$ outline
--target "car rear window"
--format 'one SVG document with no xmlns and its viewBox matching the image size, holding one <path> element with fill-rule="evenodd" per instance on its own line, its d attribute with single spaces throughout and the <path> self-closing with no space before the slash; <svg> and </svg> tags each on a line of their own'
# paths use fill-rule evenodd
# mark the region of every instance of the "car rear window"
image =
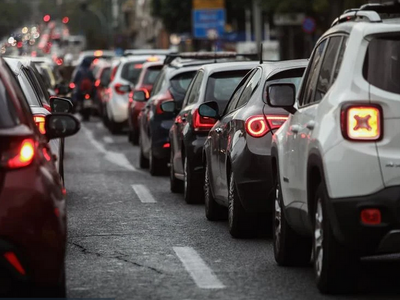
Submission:
<svg viewBox="0 0 400 300">
<path fill-rule="evenodd" d="M 20 123 L 16 110 L 16 109 L 12 101 L 10 96 L 7 91 L 2 81 L 0 81 L 0 129 L 10 128 L 14 127 Z"/>
<path fill-rule="evenodd" d="M 191 71 L 189 72 L 185 72 L 177 75 L 173 77 L 170 81 L 171 87 L 170 86 L 170 91 L 175 101 L 183 101 L 186 92 L 192 79 L 193 79 L 196 73 L 196 71 Z"/>
<path fill-rule="evenodd" d="M 160 73 L 162 68 L 162 66 L 156 66 L 154 67 L 149 67 L 147 70 L 143 80 L 143 84 L 146 85 L 153 85 L 155 81 Z"/>
<path fill-rule="evenodd" d="M 246 70 L 234 71 L 216 73 L 210 76 L 207 82 L 205 101 L 216 101 L 221 109 L 225 111 L 225 107 L 232 95 L 232 94 L 242 79 L 250 70 L 250 69 Z"/>
<path fill-rule="evenodd" d="M 30 106 L 42 106 L 37 97 L 31 85 L 28 80 L 24 75 L 20 74 L 17 77 L 23 92 Z"/>
<path fill-rule="evenodd" d="M 143 63 L 146 61 L 139 61 L 141 62 L 136 62 L 126 63 L 123 67 L 121 73 L 121 77 L 126 80 L 130 81 L 131 83 L 136 84 L 143 66 Z"/>
<path fill-rule="evenodd" d="M 388 92 L 400 94 L 400 34 L 388 35 L 374 38 L 370 41 L 364 63 L 363 70 L 364 78 L 372 85 Z"/>
</svg>

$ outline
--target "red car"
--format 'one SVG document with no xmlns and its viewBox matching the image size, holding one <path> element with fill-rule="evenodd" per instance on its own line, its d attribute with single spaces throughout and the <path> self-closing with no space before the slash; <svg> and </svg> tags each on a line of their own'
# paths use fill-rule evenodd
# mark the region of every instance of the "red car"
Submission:
<svg viewBox="0 0 400 300">
<path fill-rule="evenodd" d="M 130 142 L 135 145 L 138 145 L 139 139 L 139 127 L 138 118 L 139 114 L 144 107 L 146 101 L 150 98 L 150 94 L 153 88 L 153 85 L 161 70 L 163 66 L 163 62 L 149 62 L 144 64 L 137 83 L 134 90 L 130 93 L 129 97 L 128 116 L 128 127 L 129 125 L 128 137 Z"/>
<path fill-rule="evenodd" d="M 76 133 L 80 129 L 79 121 L 71 115 L 56 113 L 70 109 L 72 105 L 70 101 L 58 98 L 52 99 L 50 103 L 53 113 L 45 116 L 45 134 L 41 134 L 35 123 L 27 101 L 15 78 L 2 58 L 0 58 L 0 297 L 13 295 L 36 296 L 65 297 L 65 261 L 67 225 L 66 221 L 65 192 L 50 151 L 48 141 L 55 138 L 62 138 Z"/>
</svg>

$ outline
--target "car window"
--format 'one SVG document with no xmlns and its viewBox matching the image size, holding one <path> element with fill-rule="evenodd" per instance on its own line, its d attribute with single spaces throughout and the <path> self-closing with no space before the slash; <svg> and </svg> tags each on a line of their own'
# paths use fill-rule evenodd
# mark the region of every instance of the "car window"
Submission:
<svg viewBox="0 0 400 300">
<path fill-rule="evenodd" d="M 216 101 L 218 104 L 221 111 L 225 110 L 225 108 L 230 98 L 238 85 L 249 70 L 236 70 L 238 71 L 221 72 L 215 73 L 208 78 L 205 96 L 205 101 Z"/>
<path fill-rule="evenodd" d="M 193 81 L 193 84 L 191 85 L 191 89 L 188 96 L 186 105 L 189 105 L 197 102 L 199 98 L 200 90 L 201 85 L 204 77 L 204 73 L 201 69 L 197 74 Z"/>
<path fill-rule="evenodd" d="M 260 83 L 262 73 L 260 69 L 257 69 L 252 77 L 245 87 L 241 96 L 240 97 L 236 106 L 236 108 L 243 106 L 248 102 Z"/>
<path fill-rule="evenodd" d="M 166 73 L 165 69 L 163 72 L 163 69 L 155 81 L 155 83 L 153 89 L 151 93 L 151 95 L 155 95 L 160 91 L 163 84 L 164 79 L 165 80 Z"/>
<path fill-rule="evenodd" d="M 171 78 L 170 83 L 170 91 L 175 101 L 182 102 L 189 86 L 196 73 L 196 71 L 191 71 L 187 72 L 181 73 Z"/>
<path fill-rule="evenodd" d="M 192 89 L 194 84 L 196 81 L 198 75 L 200 71 L 198 71 L 195 75 L 190 84 L 187 90 L 183 101 L 183 106 L 181 107 L 183 107 L 187 106 L 188 100 L 191 94 Z"/>
<path fill-rule="evenodd" d="M 324 40 L 318 45 L 313 54 L 313 56 L 309 64 L 309 66 L 305 80 L 305 85 L 300 97 L 301 101 L 300 105 L 306 105 L 312 102 L 314 92 L 318 77 L 319 70 L 321 65 L 321 60 L 323 56 L 324 50 L 325 50 L 326 40 Z"/>
<path fill-rule="evenodd" d="M 136 62 L 126 63 L 123 67 L 121 73 L 121 77 L 126 80 L 130 81 L 131 83 L 136 84 L 141 72 L 143 65 L 144 61 L 140 61 L 142 62 Z"/>
<path fill-rule="evenodd" d="M 346 37 L 343 37 L 343 38 L 337 60 L 336 61 L 334 73 L 332 77 L 332 84 L 334 83 L 338 75 L 342 62 L 346 48 L 348 39 L 347 35 Z"/>
<path fill-rule="evenodd" d="M 111 68 L 109 67 L 105 68 L 104 68 L 103 72 L 102 72 L 100 80 L 104 86 L 107 86 L 109 84 L 111 72 Z"/>
<path fill-rule="evenodd" d="M 378 88 L 391 93 L 400 94 L 400 34 L 397 33 L 392 35 L 383 37 L 375 37 L 370 41 L 364 63 L 363 70 L 363 76 L 370 84 Z"/>
<path fill-rule="evenodd" d="M 30 106 L 42 106 L 36 94 L 31 85 L 26 77 L 26 76 L 21 73 L 17 76 L 17 78 L 18 80 L 25 96 Z"/>
<path fill-rule="evenodd" d="M 338 55 L 342 37 L 338 36 L 330 38 L 323 60 L 319 74 L 314 98 L 314 102 L 318 102 L 321 101 L 330 88 L 333 83 L 331 79 L 333 74 L 334 69 L 334 65 Z"/>
<path fill-rule="evenodd" d="M 143 84 L 146 85 L 153 85 L 155 81 L 160 73 L 162 68 L 162 66 L 157 66 L 155 67 L 149 67 L 147 70 L 143 80 Z"/>
<path fill-rule="evenodd" d="M 2 80 L 0 80 L 0 129 L 2 129 L 14 127 L 20 123 L 20 121 L 17 114 L 16 108 L 7 90 L 6 89 Z"/>
<path fill-rule="evenodd" d="M 236 88 L 228 103 L 224 112 L 223 115 L 228 114 L 234 110 L 235 110 L 236 106 L 237 103 L 245 87 L 247 82 L 252 75 L 256 70 L 249 72 L 241 81 Z"/>
</svg>

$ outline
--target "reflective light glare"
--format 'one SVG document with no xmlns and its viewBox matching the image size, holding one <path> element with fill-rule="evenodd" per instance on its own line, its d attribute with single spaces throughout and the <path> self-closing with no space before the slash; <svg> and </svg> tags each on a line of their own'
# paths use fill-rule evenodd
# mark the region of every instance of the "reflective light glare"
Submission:
<svg viewBox="0 0 400 300">
<path fill-rule="evenodd" d="M 380 112 L 378 108 L 374 107 L 350 107 L 347 112 L 347 134 L 349 138 L 354 139 L 375 140 L 380 137 Z"/>
<path fill-rule="evenodd" d="M 16 255 L 12 252 L 7 252 L 3 254 L 5 255 L 4 256 L 7 260 L 20 274 L 25 275 L 26 273 L 25 269 L 23 268 Z"/>
<path fill-rule="evenodd" d="M 165 143 L 163 146 L 163 148 L 170 148 L 170 143 Z"/>
<path fill-rule="evenodd" d="M 46 148 L 43 148 L 42 153 L 43 151 L 43 155 L 47 161 L 51 161 L 51 157 Z"/>
<path fill-rule="evenodd" d="M 22 28 L 21 32 L 24 34 L 27 34 L 28 33 L 28 29 L 29 28 L 26 27 Z"/>
<path fill-rule="evenodd" d="M 97 79 L 95 82 L 95 86 L 98 87 L 100 86 L 100 79 Z"/>
<path fill-rule="evenodd" d="M 46 133 L 45 126 L 45 117 L 43 116 L 34 116 L 34 121 L 37 126 L 38 127 L 41 134 L 45 134 Z"/>
<path fill-rule="evenodd" d="M 9 37 L 8 42 L 9 44 L 13 44 L 15 40 L 14 37 Z"/>
<path fill-rule="evenodd" d="M 149 62 L 155 62 L 159 61 L 159 58 L 155 56 L 151 56 L 153 57 L 150 57 L 146 60 Z"/>
<path fill-rule="evenodd" d="M 103 55 L 103 51 L 99 50 L 95 50 L 97 51 L 94 51 L 94 56 L 98 57 Z"/>
<path fill-rule="evenodd" d="M 86 100 L 90 99 L 90 95 L 88 94 L 86 94 L 85 97 Z"/>
<path fill-rule="evenodd" d="M 69 22 L 69 17 L 64 17 L 62 20 L 63 23 L 66 24 Z"/>
<path fill-rule="evenodd" d="M 45 22 L 49 22 L 51 18 L 50 15 L 46 15 L 43 17 L 43 21 Z"/>
<path fill-rule="evenodd" d="M 30 139 L 27 139 L 22 142 L 21 147 L 18 154 L 14 157 L 10 159 L 9 160 L 7 164 L 9 168 L 16 168 L 28 166 L 32 161 L 35 153 L 34 146 L 34 141 Z"/>
<path fill-rule="evenodd" d="M 75 87 L 75 85 L 72 81 L 69 85 L 70 89 L 74 89 Z"/>
<path fill-rule="evenodd" d="M 143 68 L 143 65 L 141 64 L 137 64 L 133 67 L 136 69 L 140 69 Z"/>
<path fill-rule="evenodd" d="M 246 120 L 245 126 L 246 130 L 251 136 L 256 137 L 261 137 L 265 135 L 269 130 L 266 123 L 264 116 L 252 116 Z"/>
<path fill-rule="evenodd" d="M 368 225 L 377 225 L 381 224 L 381 213 L 379 209 L 363 209 L 361 212 L 361 220 L 363 224 Z"/>
</svg>

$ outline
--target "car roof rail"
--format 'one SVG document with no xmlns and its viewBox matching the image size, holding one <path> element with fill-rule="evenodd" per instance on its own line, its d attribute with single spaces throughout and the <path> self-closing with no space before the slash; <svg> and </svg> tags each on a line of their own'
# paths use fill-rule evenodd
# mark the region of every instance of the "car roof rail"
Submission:
<svg viewBox="0 0 400 300">
<path fill-rule="evenodd" d="M 354 8 L 346 10 L 341 16 L 335 19 L 331 26 L 332 27 L 338 24 L 349 21 L 367 21 L 373 23 L 377 23 L 381 22 L 384 17 L 396 15 L 400 15 L 400 0 L 381 0 L 380 3 L 370 3 L 362 5 L 360 8 Z"/>
<path fill-rule="evenodd" d="M 248 53 L 244 54 L 233 52 L 226 51 L 224 52 L 184 52 L 178 53 L 178 52 L 167 55 L 164 61 L 165 66 L 170 64 L 177 59 L 184 59 L 189 60 L 187 59 L 200 60 L 210 60 L 215 59 L 215 63 L 217 59 L 239 58 L 241 57 L 247 60 L 258 60 L 258 54 L 254 53 L 249 55 Z"/>
</svg>

